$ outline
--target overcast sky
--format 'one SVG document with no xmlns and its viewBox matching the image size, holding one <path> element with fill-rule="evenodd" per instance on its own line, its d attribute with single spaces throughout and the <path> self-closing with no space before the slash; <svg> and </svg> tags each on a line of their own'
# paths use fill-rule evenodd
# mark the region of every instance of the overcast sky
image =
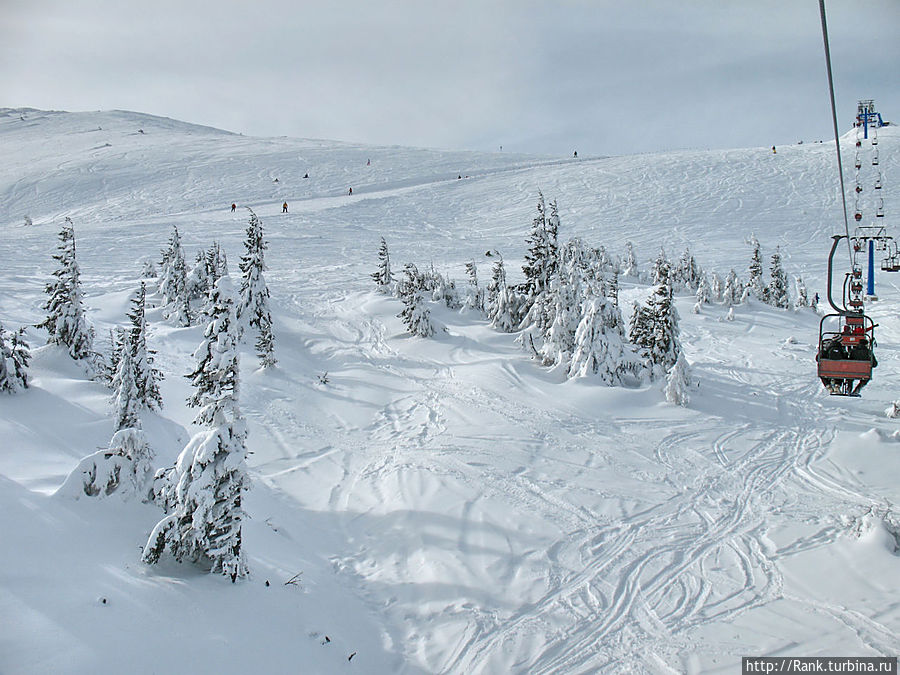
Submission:
<svg viewBox="0 0 900 675">
<path fill-rule="evenodd" d="M 560 155 L 618 154 L 672 149 L 764 146 L 832 137 L 818 0 L 442 0 L 257 0 L 154 0 L 145 4 L 120 0 L 0 0 L 0 106 L 74 110 L 129 109 L 254 135 L 289 136 L 443 148 L 514 151 Z M 859 98 L 873 98 L 884 118 L 900 122 L 900 0 L 826 0 L 841 127 L 849 129 Z"/>
</svg>

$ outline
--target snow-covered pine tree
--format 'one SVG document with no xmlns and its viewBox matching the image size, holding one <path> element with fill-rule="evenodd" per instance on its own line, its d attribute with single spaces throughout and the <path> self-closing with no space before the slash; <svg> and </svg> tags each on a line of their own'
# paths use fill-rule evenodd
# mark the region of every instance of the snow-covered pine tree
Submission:
<svg viewBox="0 0 900 675">
<path fill-rule="evenodd" d="M 691 381 L 689 368 L 683 354 L 680 351 L 674 364 L 667 373 L 665 391 L 666 400 L 676 405 L 685 406 L 689 403 L 690 398 L 689 393 Z"/>
<path fill-rule="evenodd" d="M 776 250 L 771 259 L 770 274 L 770 282 L 766 291 L 766 297 L 769 304 L 779 308 L 790 308 L 790 301 L 787 276 L 783 269 L 780 251 L 780 247 L 776 247 Z"/>
<path fill-rule="evenodd" d="M 471 309 L 475 309 L 483 312 L 485 309 L 485 295 L 484 290 L 479 284 L 477 273 L 477 268 L 474 261 L 468 261 L 465 266 L 468 284 L 467 285 L 464 306 Z"/>
<path fill-rule="evenodd" d="M 709 304 L 711 300 L 711 291 L 708 276 L 704 273 L 702 273 L 699 280 L 695 297 L 696 299 L 696 304 L 697 312 L 703 304 Z"/>
<path fill-rule="evenodd" d="M 48 330 L 48 344 L 57 344 L 65 346 L 70 356 L 76 360 L 84 360 L 94 357 L 93 346 L 94 333 L 87 321 L 83 304 L 79 269 L 76 258 L 74 224 L 67 216 L 59 235 L 58 253 L 52 257 L 58 262 L 58 267 L 53 273 L 54 281 L 47 285 L 45 291 L 50 296 L 42 308 L 48 311 L 46 319 L 36 327 Z"/>
<path fill-rule="evenodd" d="M 112 380 L 115 393 L 112 398 L 115 417 L 115 432 L 110 441 L 108 449 L 98 451 L 83 458 L 56 493 L 77 499 L 82 495 L 102 497 L 117 493 L 126 497 L 136 493 L 143 499 L 147 498 L 147 489 L 152 470 L 151 463 L 153 453 L 141 428 L 139 413 L 141 406 L 138 396 L 132 352 L 131 335 L 129 331 L 120 330 L 121 340 L 116 372 Z"/>
<path fill-rule="evenodd" d="M 397 291 L 404 308 L 398 315 L 404 323 L 410 333 L 422 337 L 430 337 L 434 335 L 435 329 L 430 316 L 430 312 L 421 295 L 420 284 L 420 278 L 414 265 L 408 264 L 404 270 L 406 277 L 398 286 Z"/>
<path fill-rule="evenodd" d="M 148 331 L 145 312 L 146 304 L 146 284 L 142 281 L 139 289 L 131 301 L 131 310 L 128 315 L 131 322 L 130 339 L 136 386 L 138 399 L 141 405 L 152 410 L 158 410 L 162 408 L 162 399 L 158 383 L 164 378 L 162 372 L 153 366 L 155 351 L 148 348 L 147 335 Z"/>
<path fill-rule="evenodd" d="M 797 298 L 795 302 L 795 307 L 798 308 L 810 306 L 810 301 L 808 296 L 808 292 L 802 277 L 798 275 L 795 280 L 795 286 Z"/>
<path fill-rule="evenodd" d="M 621 272 L 624 276 L 638 278 L 640 275 L 638 264 L 633 247 L 632 241 L 626 241 L 625 248 L 625 253 L 623 259 L 622 259 Z"/>
<path fill-rule="evenodd" d="M 249 484 L 246 468 L 246 425 L 239 407 L 239 379 L 238 330 L 231 279 L 223 276 L 217 282 L 204 309 L 204 316 L 208 321 L 203 341 L 195 353 L 199 365 L 188 375 L 197 391 L 187 400 L 190 406 L 200 408 L 194 423 L 207 427 L 191 439 L 180 455 L 164 486 L 165 495 L 157 495 L 157 501 L 167 505 L 171 512 L 155 526 L 144 549 L 142 559 L 147 563 L 156 563 L 167 550 L 179 561 L 186 560 L 208 566 L 212 572 L 224 574 L 234 581 L 248 573 L 242 546 L 241 526 L 243 518 L 242 497 Z"/>
<path fill-rule="evenodd" d="M 242 275 L 240 294 L 241 301 L 237 313 L 241 328 L 245 326 L 256 329 L 258 338 L 255 344 L 262 367 L 269 367 L 275 365 L 274 348 L 274 337 L 272 333 L 272 320 L 269 305 L 269 290 L 265 282 L 264 273 L 265 266 L 264 255 L 267 245 L 263 237 L 262 223 L 251 209 L 246 239 L 244 243 L 246 251 L 239 264 Z"/>
<path fill-rule="evenodd" d="M 503 332 L 513 332 L 519 324 L 518 297 L 516 293 L 507 286 L 505 268 L 502 258 L 494 262 L 491 279 L 487 286 L 487 294 L 485 300 L 485 310 L 486 316 L 492 327 Z"/>
<path fill-rule="evenodd" d="M 0 392 L 11 393 L 28 387 L 28 379 L 26 370 L 30 359 L 30 351 L 27 343 L 24 338 L 24 327 L 16 332 L 8 333 L 0 323 Z"/>
<path fill-rule="evenodd" d="M 555 200 L 551 205 L 551 216 L 547 217 L 543 194 L 539 192 L 539 200 L 537 206 L 538 213 L 533 221 L 531 230 L 527 239 L 528 249 L 524 257 L 523 271 L 525 278 L 522 287 L 524 302 L 522 309 L 526 323 L 532 320 L 528 315 L 533 304 L 543 296 L 549 288 L 550 280 L 558 267 L 559 256 L 557 240 L 559 221 Z"/>
<path fill-rule="evenodd" d="M 192 301 L 204 299 L 208 296 L 209 292 L 215 280 L 211 278 L 209 264 L 208 266 L 206 251 L 198 251 L 194 264 L 186 277 L 186 291 L 188 298 Z"/>
<path fill-rule="evenodd" d="M 608 386 L 620 386 L 626 374 L 635 371 L 636 361 L 634 351 L 625 341 L 622 327 L 623 323 L 620 311 L 608 298 L 590 293 L 585 300 L 583 314 L 575 332 L 573 352 L 568 367 L 568 378 L 594 376 Z"/>
<path fill-rule="evenodd" d="M 885 416 L 889 418 L 894 419 L 900 417 L 900 400 L 894 400 L 891 404 L 885 411 Z"/>
<path fill-rule="evenodd" d="M 711 301 L 718 303 L 723 301 L 724 282 L 718 273 L 714 272 L 711 275 L 710 287 L 711 293 Z"/>
<path fill-rule="evenodd" d="M 768 302 L 768 290 L 763 281 L 763 268 L 760 244 L 754 234 L 751 238 L 751 244 L 753 248 L 751 259 L 748 269 L 749 277 L 747 287 L 750 291 L 751 296 L 762 302 Z"/>
<path fill-rule="evenodd" d="M 187 270 L 180 236 L 177 226 L 173 226 L 173 231 L 167 246 L 162 255 L 160 275 L 158 279 L 158 287 L 163 303 L 166 307 L 166 317 L 174 320 L 180 325 L 186 327 L 191 325 L 191 318 L 190 300 L 187 287 Z"/>
<path fill-rule="evenodd" d="M 689 248 L 686 248 L 677 266 L 677 270 L 675 273 L 675 281 L 682 287 L 696 291 L 702 272 Z"/>
<path fill-rule="evenodd" d="M 741 302 L 743 290 L 743 286 L 740 282 L 734 269 L 731 269 L 726 278 L 723 293 L 723 302 L 726 307 L 730 307 Z"/>
<path fill-rule="evenodd" d="M 378 268 L 371 276 L 375 282 L 379 292 L 389 295 L 393 293 L 393 286 L 395 282 L 391 269 L 390 256 L 387 244 L 383 236 L 381 237 L 378 255 Z"/>
<path fill-rule="evenodd" d="M 673 301 L 673 293 L 667 266 L 661 266 L 661 282 L 649 299 L 646 307 L 647 315 L 647 329 L 637 344 L 645 349 L 650 363 L 651 371 L 651 379 L 656 379 L 664 374 L 674 365 L 680 352 L 678 320 L 678 314 Z"/>
<path fill-rule="evenodd" d="M 552 301 L 550 324 L 546 336 L 537 351 L 544 365 L 551 366 L 561 363 L 568 363 L 575 348 L 575 336 L 582 314 L 582 289 L 577 274 L 567 278 L 558 275 L 553 278 L 548 296 Z"/>
<path fill-rule="evenodd" d="M 158 274 L 157 272 L 155 263 L 151 260 L 145 260 L 142 268 L 141 277 L 147 279 L 153 278 L 157 278 Z"/>
<path fill-rule="evenodd" d="M 659 254 L 655 260 L 651 272 L 651 277 L 653 285 L 658 285 L 662 283 L 664 278 L 668 284 L 671 280 L 669 279 L 671 266 L 664 249 L 660 248 Z"/>
</svg>

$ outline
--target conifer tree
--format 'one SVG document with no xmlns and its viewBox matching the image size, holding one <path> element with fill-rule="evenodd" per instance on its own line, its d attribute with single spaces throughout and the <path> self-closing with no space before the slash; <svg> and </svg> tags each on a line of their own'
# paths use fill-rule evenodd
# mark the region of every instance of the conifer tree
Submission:
<svg viewBox="0 0 900 675">
<path fill-rule="evenodd" d="M 525 278 L 522 288 L 525 302 L 523 312 L 527 316 L 532 306 L 549 288 L 550 280 L 558 267 L 559 256 L 557 240 L 559 220 L 556 203 L 551 203 L 551 214 L 549 218 L 545 214 L 546 209 L 543 195 L 539 192 L 538 214 L 533 221 L 531 231 L 527 239 L 528 249 L 524 257 L 523 271 Z"/>
<path fill-rule="evenodd" d="M 115 430 L 107 449 L 98 451 L 83 458 L 58 490 L 58 494 L 66 495 L 78 499 L 82 494 L 93 497 L 102 497 L 117 493 L 124 497 L 136 494 L 145 500 L 150 476 L 153 453 L 141 428 L 139 413 L 141 406 L 137 390 L 130 332 L 120 330 L 121 341 L 115 374 L 112 379 L 112 385 L 115 391 L 112 400 L 115 418 Z"/>
<path fill-rule="evenodd" d="M 508 285 L 506 281 L 506 274 L 503 259 L 494 262 L 491 280 L 488 285 L 485 303 L 487 317 L 493 327 L 503 332 L 513 332 L 519 323 L 519 309 L 518 296 Z"/>
<path fill-rule="evenodd" d="M 153 366 L 155 351 L 148 348 L 147 335 L 148 331 L 145 312 L 146 304 L 146 284 L 142 281 L 139 290 L 131 300 L 131 310 L 128 316 L 131 322 L 130 336 L 131 350 L 134 367 L 134 374 L 138 400 L 142 406 L 152 410 L 158 410 L 162 408 L 162 399 L 158 383 L 164 378 L 162 372 Z"/>
<path fill-rule="evenodd" d="M 194 423 L 207 427 L 191 439 L 170 471 L 157 501 L 165 505 L 170 513 L 153 528 L 142 557 L 145 563 L 156 563 L 167 550 L 179 561 L 186 560 L 208 566 L 212 572 L 226 575 L 233 581 L 247 574 L 241 535 L 243 515 L 242 498 L 249 481 L 246 471 L 246 426 L 239 407 L 239 381 L 238 330 L 231 282 L 227 276 L 217 281 L 204 310 L 204 317 L 208 321 L 203 341 L 195 353 L 199 365 L 189 376 L 196 390 L 188 401 L 190 406 L 200 408 Z"/>
<path fill-rule="evenodd" d="M 435 329 L 430 316 L 430 312 L 421 295 L 420 284 L 420 278 L 414 265 L 407 265 L 404 271 L 407 278 L 398 285 L 398 292 L 403 305 L 403 309 L 398 316 L 404 323 L 410 333 L 422 337 L 430 337 L 434 335 Z"/>
<path fill-rule="evenodd" d="M 780 248 L 777 247 L 775 252 L 772 256 L 770 270 L 770 282 L 767 289 L 766 296 L 769 303 L 778 308 L 786 308 L 790 307 L 787 276 L 783 269 Z"/>
<path fill-rule="evenodd" d="M 723 293 L 723 301 L 726 307 L 730 307 L 741 302 L 743 289 L 741 284 L 734 269 L 731 269 L 726 278 Z"/>
<path fill-rule="evenodd" d="M 665 391 L 666 400 L 676 405 L 685 406 L 690 402 L 689 391 L 691 382 L 689 369 L 683 353 L 679 352 L 678 356 L 674 364 L 667 373 Z"/>
<path fill-rule="evenodd" d="M 478 279 L 477 270 L 474 261 L 468 261 L 465 266 L 468 283 L 466 291 L 465 303 L 465 307 L 481 311 L 485 311 L 485 298 L 484 289 L 480 287 Z"/>
<path fill-rule="evenodd" d="M 625 343 L 622 325 L 622 318 L 619 309 L 605 297 L 591 293 L 585 300 L 584 311 L 575 332 L 573 352 L 568 367 L 568 377 L 595 376 L 607 386 L 618 386 L 622 384 L 624 375 L 634 369 L 635 363 L 633 350 Z"/>
<path fill-rule="evenodd" d="M 157 273 L 156 266 L 152 260 L 145 260 L 142 270 L 141 277 L 146 279 L 153 278 L 157 278 L 158 274 Z"/>
<path fill-rule="evenodd" d="M 671 280 L 669 279 L 671 267 L 665 252 L 661 247 L 659 253 L 655 260 L 651 272 L 651 277 L 653 285 L 658 285 L 662 283 L 664 278 L 668 284 Z"/>
<path fill-rule="evenodd" d="M 239 264 L 242 275 L 240 293 L 241 301 L 237 314 L 241 325 L 257 329 L 256 348 L 262 367 L 275 366 L 274 347 L 274 337 L 272 333 L 272 320 L 269 305 L 269 291 L 264 278 L 264 254 L 268 243 L 264 241 L 261 221 L 251 209 L 246 239 L 244 243 L 246 251 Z"/>
<path fill-rule="evenodd" d="M 708 278 L 706 274 L 702 274 L 697 285 L 696 300 L 698 311 L 700 306 L 704 304 L 709 304 L 711 299 L 711 291 Z"/>
<path fill-rule="evenodd" d="M 748 270 L 749 274 L 748 284 L 747 286 L 750 291 L 751 296 L 763 302 L 768 302 L 767 289 L 763 283 L 763 270 L 762 259 L 759 241 L 753 235 L 751 242 L 753 249 Z"/>
<path fill-rule="evenodd" d="M 48 330 L 48 344 L 58 344 L 66 347 L 69 354 L 74 360 L 83 360 L 93 357 L 93 330 L 88 324 L 83 306 L 79 267 L 76 258 L 74 225 L 68 216 L 59 234 L 58 253 L 52 257 L 59 263 L 53 274 L 55 280 L 46 286 L 46 293 L 50 296 L 42 308 L 48 311 L 46 319 L 36 327 Z"/>
<path fill-rule="evenodd" d="M 626 241 L 625 252 L 622 262 L 622 267 L 621 271 L 624 276 L 637 278 L 640 274 L 637 261 L 633 247 L 632 241 Z"/>
<path fill-rule="evenodd" d="M 794 306 L 798 308 L 810 306 L 810 301 L 808 296 L 808 292 L 802 277 L 798 275 L 795 280 L 795 284 L 797 299 Z"/>
<path fill-rule="evenodd" d="M 718 303 L 723 301 L 724 282 L 718 273 L 713 272 L 711 276 L 710 286 L 711 294 L 711 300 Z"/>
<path fill-rule="evenodd" d="M 642 321 L 642 329 L 635 337 L 635 343 L 645 349 L 651 370 L 651 378 L 656 379 L 672 367 L 677 359 L 680 349 L 678 338 L 678 314 L 673 301 L 673 293 L 669 277 L 669 270 L 664 265 L 661 269 L 662 283 L 659 284 L 647 303 L 646 314 Z"/>
<path fill-rule="evenodd" d="M 391 269 L 390 256 L 387 244 L 383 236 L 381 240 L 378 256 L 378 269 L 371 276 L 375 282 L 379 292 L 390 295 L 395 281 Z"/>
<path fill-rule="evenodd" d="M 6 392 L 11 393 L 28 387 L 27 367 L 30 360 L 30 349 L 24 338 L 24 327 L 16 332 L 8 333 L 0 323 L 0 392 Z"/>
<path fill-rule="evenodd" d="M 173 232 L 166 248 L 163 252 L 158 285 L 159 292 L 166 307 L 166 317 L 174 320 L 180 325 L 186 327 L 191 325 L 191 317 L 190 299 L 188 294 L 186 265 L 180 237 L 177 227 L 173 227 Z"/>
</svg>

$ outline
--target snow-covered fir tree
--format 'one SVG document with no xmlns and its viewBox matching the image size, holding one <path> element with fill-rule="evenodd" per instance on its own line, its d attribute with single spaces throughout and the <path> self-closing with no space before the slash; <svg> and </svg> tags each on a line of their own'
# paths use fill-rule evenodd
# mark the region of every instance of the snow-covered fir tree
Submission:
<svg viewBox="0 0 900 675">
<path fill-rule="evenodd" d="M 494 261 L 491 280 L 488 285 L 485 303 L 486 316 L 492 327 L 503 332 L 513 332 L 520 323 L 518 294 L 507 285 L 505 268 L 502 258 Z"/>
<path fill-rule="evenodd" d="M 257 339 L 255 344 L 262 368 L 274 366 L 276 362 L 274 355 L 274 337 L 272 331 L 272 320 L 269 305 L 269 290 L 266 284 L 264 274 L 265 265 L 264 256 L 267 245 L 263 237 L 262 223 L 251 209 L 244 245 L 245 253 L 239 264 L 242 275 L 240 291 L 240 303 L 237 313 L 239 322 L 244 326 L 255 329 L 257 333 Z"/>
<path fill-rule="evenodd" d="M 718 273 L 713 272 L 710 277 L 709 285 L 711 293 L 710 292 L 711 301 L 717 303 L 723 301 L 724 282 Z"/>
<path fill-rule="evenodd" d="M 384 238 L 385 237 L 381 237 L 378 255 L 378 268 L 371 276 L 375 282 L 379 292 L 389 295 L 393 293 L 393 287 L 395 283 L 391 268 L 390 257 L 388 246 Z"/>
<path fill-rule="evenodd" d="M 666 378 L 665 394 L 666 400 L 676 405 L 685 406 L 690 402 L 689 392 L 691 385 L 691 381 L 689 368 L 683 354 L 679 351 L 678 356 L 674 364 L 667 373 Z"/>
<path fill-rule="evenodd" d="M 155 263 L 151 260 L 145 260 L 142 268 L 141 277 L 145 279 L 157 278 L 158 274 L 157 272 Z"/>
<path fill-rule="evenodd" d="M 68 216 L 59 234 L 58 253 L 52 257 L 59 263 L 53 274 L 54 280 L 46 286 L 45 292 L 50 296 L 42 308 L 48 311 L 46 319 L 36 327 L 48 330 L 48 344 L 58 344 L 66 347 L 70 356 L 77 360 L 85 360 L 94 357 L 93 348 L 94 331 L 88 324 L 83 304 L 79 269 L 76 258 L 74 225 Z"/>
<path fill-rule="evenodd" d="M 115 391 L 112 398 L 115 420 L 115 431 L 107 448 L 93 453 L 82 459 L 69 475 L 56 493 L 77 499 L 81 496 L 104 497 L 116 493 L 125 498 L 136 494 L 142 499 L 147 499 L 153 453 L 141 428 L 139 413 L 142 406 L 138 396 L 132 352 L 131 335 L 129 331 L 118 331 L 121 338 L 117 368 L 111 383 Z"/>
<path fill-rule="evenodd" d="M 188 298 L 192 301 L 204 299 L 208 296 L 210 290 L 215 280 L 210 273 L 210 269 L 207 260 L 207 256 L 205 251 L 199 251 L 196 256 L 194 264 L 191 268 L 186 277 L 186 291 Z"/>
<path fill-rule="evenodd" d="M 573 350 L 568 369 L 568 377 L 583 377 L 594 376 L 608 386 L 620 386 L 628 373 L 634 373 L 638 365 L 634 351 L 625 341 L 621 314 L 619 308 L 603 296 L 589 293 L 585 301 L 583 314 L 575 332 Z"/>
<path fill-rule="evenodd" d="M 190 406 L 200 408 L 194 423 L 206 427 L 191 439 L 180 455 L 174 467 L 169 470 L 155 499 L 167 509 L 167 515 L 153 528 L 141 559 L 150 564 L 158 562 L 167 550 L 179 561 L 185 560 L 209 567 L 212 573 L 224 574 L 234 581 L 248 573 L 242 546 L 243 493 L 250 486 L 246 468 L 246 425 L 239 407 L 239 382 L 238 329 L 231 278 L 222 277 L 217 282 L 204 309 L 204 318 L 208 321 L 203 341 L 195 353 L 199 365 L 189 375 L 196 392 L 187 400 Z"/>
<path fill-rule="evenodd" d="M 163 250 L 158 281 L 158 289 L 165 307 L 165 317 L 175 320 L 177 324 L 185 327 L 191 325 L 192 316 L 187 285 L 187 270 L 180 235 L 177 227 L 173 227 L 173 231 L 166 248 Z"/>
<path fill-rule="evenodd" d="M 807 289 L 802 277 L 798 275 L 795 279 L 795 290 L 797 298 L 794 304 L 796 308 L 806 307 L 810 306 L 810 302 Z"/>
<path fill-rule="evenodd" d="M 403 304 L 403 308 L 398 317 L 402 319 L 407 329 L 411 334 L 423 337 L 430 337 L 434 335 L 435 329 L 430 316 L 430 312 L 421 295 L 420 277 L 414 265 L 407 265 L 404 271 L 406 278 L 397 286 L 400 299 Z"/>
<path fill-rule="evenodd" d="M 651 271 L 651 279 L 653 284 L 656 285 L 662 284 L 664 278 L 668 284 L 671 280 L 669 278 L 670 276 L 671 266 L 664 249 L 661 248 L 653 264 Z"/>
<path fill-rule="evenodd" d="M 134 368 L 134 376 L 137 392 L 137 397 L 141 405 L 152 410 L 158 410 L 162 408 L 162 401 L 159 385 L 163 378 L 162 372 L 153 365 L 156 352 L 148 347 L 147 338 L 148 330 L 145 311 L 146 307 L 146 284 L 142 281 L 139 289 L 131 301 L 131 310 L 128 314 L 131 323 L 130 334 L 131 351 Z"/>
<path fill-rule="evenodd" d="M 768 302 L 768 290 L 763 281 L 763 265 L 760 244 L 756 237 L 752 235 L 751 242 L 752 249 L 751 260 L 748 269 L 748 280 L 747 287 L 750 292 L 750 296 L 760 301 L 764 302 Z"/>
<path fill-rule="evenodd" d="M 484 290 L 479 284 L 477 272 L 477 268 L 474 261 L 470 261 L 465 264 L 467 280 L 466 294 L 464 304 L 465 307 L 481 311 L 485 311 L 485 294 Z"/>
<path fill-rule="evenodd" d="M 551 366 L 561 363 L 568 363 L 575 348 L 575 336 L 582 313 L 582 290 L 578 276 L 574 274 L 570 276 L 557 275 L 551 282 L 549 297 L 552 302 L 552 316 L 546 336 L 536 350 L 544 365 Z"/>
<path fill-rule="evenodd" d="M 726 307 L 730 307 L 741 302 L 743 291 L 743 287 L 734 269 L 731 269 L 725 280 L 722 300 Z"/>
<path fill-rule="evenodd" d="M 708 276 L 704 273 L 702 273 L 699 279 L 695 296 L 697 304 L 701 305 L 704 304 L 710 304 L 712 292 L 711 290 Z"/>
<path fill-rule="evenodd" d="M 638 278 L 640 273 L 632 242 L 630 241 L 626 241 L 625 248 L 625 253 L 622 260 L 621 267 L 621 274 L 628 277 Z"/>
<path fill-rule="evenodd" d="M 900 400 L 894 400 L 891 404 L 885 411 L 885 416 L 892 419 L 900 418 Z"/>
<path fill-rule="evenodd" d="M 530 323 L 535 320 L 534 316 L 529 316 L 532 307 L 536 302 L 541 303 L 543 295 L 548 291 L 551 278 L 557 271 L 559 259 L 558 245 L 557 241 L 559 222 L 558 212 L 555 201 L 551 205 L 551 215 L 547 216 L 543 194 L 539 193 L 537 208 L 538 214 L 534 219 L 527 241 L 528 248 L 524 257 L 523 271 L 525 278 L 522 286 L 524 322 Z"/>
<path fill-rule="evenodd" d="M 436 302 L 442 302 L 450 309 L 458 309 L 462 306 L 456 286 L 454 281 L 445 275 L 438 274 L 432 267 L 429 282 L 432 292 L 432 300 Z"/>
<path fill-rule="evenodd" d="M 635 344 L 644 349 L 651 369 L 651 379 L 657 379 L 670 369 L 676 361 L 680 352 L 678 320 L 678 314 L 673 301 L 673 291 L 669 278 L 669 271 L 664 265 L 661 269 L 662 282 L 657 285 L 646 306 L 646 314 L 643 318 L 640 332 L 632 333 Z"/>
<path fill-rule="evenodd" d="M 10 333 L 0 323 L 0 391 L 9 393 L 28 388 L 27 368 L 30 360 L 30 349 L 24 337 L 24 327 L 18 331 Z"/>
<path fill-rule="evenodd" d="M 686 248 L 674 271 L 675 277 L 673 281 L 673 287 L 680 287 L 692 290 L 696 290 L 700 280 L 702 272 L 689 248 Z"/>
<path fill-rule="evenodd" d="M 777 247 L 771 258 L 770 273 L 770 282 L 766 290 L 766 298 L 770 305 L 780 308 L 790 308 L 790 301 L 787 276 L 783 269 L 780 248 Z"/>
</svg>

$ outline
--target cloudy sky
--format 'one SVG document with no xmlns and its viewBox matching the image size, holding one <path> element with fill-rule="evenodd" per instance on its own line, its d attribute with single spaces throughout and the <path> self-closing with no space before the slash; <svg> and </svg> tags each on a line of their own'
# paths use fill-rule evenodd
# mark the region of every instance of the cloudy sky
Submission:
<svg viewBox="0 0 900 675">
<path fill-rule="evenodd" d="M 365 0 L 155 0 L 143 4 L 123 0 L 0 0 L 0 106 L 74 110 L 129 109 L 256 135 L 287 136 L 445 148 L 516 151 L 560 155 L 618 154 L 672 149 L 764 146 L 830 138 L 830 122 L 818 0 Z M 885 118 L 900 122 L 900 0 L 826 0 L 841 126 L 849 129 L 858 98 L 873 98 Z"/>
</svg>

